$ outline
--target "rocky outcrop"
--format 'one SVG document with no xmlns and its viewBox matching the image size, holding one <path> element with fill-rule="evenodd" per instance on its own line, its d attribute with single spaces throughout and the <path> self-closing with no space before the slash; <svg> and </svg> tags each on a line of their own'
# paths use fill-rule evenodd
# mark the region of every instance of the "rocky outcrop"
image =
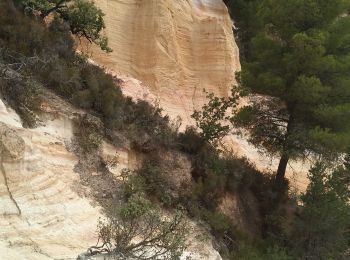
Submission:
<svg viewBox="0 0 350 260">
<path fill-rule="evenodd" d="M 106 30 L 110 46 L 114 51 L 110 54 L 104 54 L 96 48 L 92 49 L 92 57 L 95 61 L 120 75 L 126 75 L 141 81 L 149 88 L 151 94 L 157 98 L 162 108 L 169 114 L 175 116 L 180 114 L 185 121 L 189 120 L 194 107 L 200 107 L 204 101 L 203 88 L 222 96 L 227 96 L 230 87 L 235 83 L 235 71 L 240 70 L 239 53 L 234 40 L 232 29 L 232 23 L 226 7 L 222 0 L 94 0 L 105 14 Z"/>
<path fill-rule="evenodd" d="M 17 134 L 14 130 L 10 128 L 4 123 L 0 122 L 0 166 L 1 184 L 0 188 L 4 194 L 4 198 L 5 202 L 1 203 L 0 210 L 0 214 L 13 215 L 21 215 L 21 210 L 11 191 L 8 178 L 6 169 L 5 168 L 5 164 L 9 164 L 13 163 L 16 164 L 19 160 L 23 159 L 24 151 L 25 147 L 23 139 L 19 136 Z"/>
<path fill-rule="evenodd" d="M 72 142 L 75 133 L 74 122 L 85 111 L 79 111 L 66 102 L 49 91 L 42 89 L 44 100 L 42 107 L 43 112 L 41 116 L 42 125 L 34 129 L 23 128 L 17 114 L 12 110 L 7 108 L 0 98 L 0 260 L 9 260 L 75 259 L 78 255 L 97 242 L 96 231 L 97 221 L 102 215 L 100 205 L 104 205 L 100 201 L 106 199 L 109 190 L 117 187 L 111 182 L 106 183 L 102 172 L 88 172 L 84 174 L 77 170 L 81 158 L 72 150 Z M 114 146 L 104 141 L 101 150 L 101 158 L 118 157 L 118 166 L 110 169 L 113 175 L 118 178 L 122 169 L 126 168 L 133 169 L 139 165 L 138 155 L 132 151 L 128 145 L 121 147 Z M 213 248 L 210 239 L 203 240 L 197 237 L 207 233 L 193 223 L 193 231 L 188 239 L 190 247 L 184 256 L 192 255 L 194 259 L 221 259 L 218 253 Z M 184 169 L 189 171 L 189 162 L 182 158 Z M 93 193 L 98 186 L 99 194 Z"/>
<path fill-rule="evenodd" d="M 12 129 L 2 122 L 0 122 L 0 149 L 1 159 L 4 161 L 8 161 L 12 160 L 16 161 L 22 159 L 23 157 L 25 147 L 23 139 Z"/>
<path fill-rule="evenodd" d="M 79 195 L 76 190 L 84 188 L 80 183 L 78 176 L 73 170 L 74 166 L 77 162 L 76 156 L 67 150 L 65 144 L 71 137 L 71 124 L 70 119 L 59 113 L 50 114 L 51 120 L 46 121 L 44 126 L 34 129 L 26 129 L 22 128 L 18 117 L 12 110 L 8 110 L 0 100 L 0 249 L 0 259 L 34 259 L 73 258 L 79 252 L 96 241 L 95 232 L 95 225 L 100 214 L 98 208 L 92 206 L 89 200 Z M 60 100 L 62 107 L 70 107 Z"/>
</svg>

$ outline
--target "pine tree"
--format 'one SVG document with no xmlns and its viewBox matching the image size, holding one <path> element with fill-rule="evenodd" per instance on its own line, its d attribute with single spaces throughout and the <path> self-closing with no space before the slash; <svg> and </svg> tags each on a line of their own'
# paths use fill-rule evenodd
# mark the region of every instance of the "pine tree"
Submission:
<svg viewBox="0 0 350 260">
<path fill-rule="evenodd" d="M 236 126 L 247 129 L 249 133 L 249 140 L 257 147 L 270 154 L 279 156 L 280 160 L 276 176 L 276 187 L 283 186 L 285 173 L 288 162 L 291 158 L 319 154 L 330 156 L 338 155 L 350 146 L 350 17 L 346 15 L 349 9 L 350 0 L 266 0 L 261 3 L 257 14 L 262 21 L 261 30 L 252 40 L 250 58 L 242 65 L 241 79 L 242 87 L 250 90 L 253 97 L 251 104 L 239 110 L 233 120 Z"/>
<path fill-rule="evenodd" d="M 317 163 L 309 172 L 309 176 L 310 183 L 305 193 L 301 196 L 302 204 L 300 211 L 295 222 L 293 235 L 290 240 L 296 255 L 298 255 L 303 259 L 348 259 L 349 255 L 350 239 L 350 207 L 349 203 L 350 197 L 350 192 L 349 188 L 350 180 L 350 168 L 346 167 L 340 167 L 333 171 L 329 170 L 323 163 Z"/>
</svg>

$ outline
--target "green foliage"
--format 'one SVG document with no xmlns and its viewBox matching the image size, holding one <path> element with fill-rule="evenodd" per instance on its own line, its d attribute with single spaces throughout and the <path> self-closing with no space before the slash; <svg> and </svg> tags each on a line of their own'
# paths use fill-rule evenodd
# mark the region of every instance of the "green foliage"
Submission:
<svg viewBox="0 0 350 260">
<path fill-rule="evenodd" d="M 244 127 L 244 129 L 249 130 L 249 134 L 248 141 L 249 141 L 261 150 L 264 150 L 273 155 L 278 154 L 283 149 L 284 141 L 284 131 L 286 124 L 287 116 L 284 111 L 279 109 L 279 101 L 268 98 L 265 98 L 268 100 L 262 100 L 258 101 L 252 105 L 241 108 L 233 119 L 234 125 L 240 127 Z M 267 133 L 274 133 L 272 134 L 265 134 Z"/>
<path fill-rule="evenodd" d="M 83 154 L 89 154 L 93 153 L 98 152 L 102 143 L 103 135 L 102 131 L 103 127 L 99 119 L 89 115 L 85 114 L 84 115 L 80 115 L 76 118 L 75 123 L 76 132 L 75 134 L 75 138 Z"/>
<path fill-rule="evenodd" d="M 157 207 L 156 201 L 150 201 L 145 197 L 155 198 L 155 195 L 160 195 L 159 192 L 150 196 L 152 192 L 162 188 L 163 183 L 157 183 L 158 187 L 154 186 L 150 181 L 158 181 L 152 178 L 156 176 L 151 171 L 157 171 L 147 162 L 143 168 L 147 167 L 147 173 L 143 173 L 144 169 L 136 172 L 132 172 L 126 169 L 122 170 L 123 183 L 121 188 L 124 202 L 114 208 L 108 209 L 108 217 L 105 221 L 100 221 L 98 228 L 99 239 L 103 243 L 101 247 L 91 247 L 91 253 L 99 253 L 106 252 L 110 255 L 121 257 L 121 259 L 178 259 L 186 247 L 185 243 L 188 232 L 187 222 L 185 220 L 184 212 L 180 210 L 175 210 L 171 216 L 163 216 L 164 213 Z M 144 176 L 149 174 L 153 176 Z"/>
<path fill-rule="evenodd" d="M 208 180 L 208 185 L 213 185 L 212 192 L 235 191 L 242 187 L 248 188 L 250 186 L 249 183 L 245 183 L 248 177 L 248 176 L 252 176 L 258 172 L 255 169 L 247 160 L 234 157 L 234 156 L 229 154 L 221 155 L 214 149 L 208 145 L 202 148 L 194 157 L 192 175 L 196 180 L 206 181 L 211 178 L 211 181 Z M 219 186 L 215 187 L 214 182 Z M 212 193 L 209 192 L 208 195 Z"/>
<path fill-rule="evenodd" d="M 281 248 L 277 246 L 271 246 L 266 248 L 268 249 L 261 249 L 260 247 L 247 243 L 242 242 L 238 246 L 238 247 L 237 251 L 231 253 L 230 258 L 230 259 L 235 260 L 235 259 L 244 260 L 291 260 L 295 259 L 295 258 L 289 255 L 284 248 Z"/>
<path fill-rule="evenodd" d="M 103 19 L 104 14 L 101 9 L 97 8 L 93 1 L 85 0 L 55 0 L 51 1 L 47 0 L 21 0 L 21 4 L 25 12 L 31 14 L 40 16 L 42 19 L 52 13 L 59 17 L 68 24 L 71 32 L 78 37 L 85 37 L 88 41 L 93 42 L 100 46 L 101 49 L 107 52 L 113 51 L 108 46 L 108 39 L 101 34 L 105 26 Z"/>
<path fill-rule="evenodd" d="M 263 2 L 259 0 L 224 0 L 231 14 L 232 18 L 234 22 L 234 32 L 240 51 L 240 56 L 242 60 L 249 60 L 251 56 L 251 40 L 254 36 L 261 28 L 261 16 L 257 15 L 259 6 Z"/>
<path fill-rule="evenodd" d="M 134 124 L 146 130 L 147 133 L 155 136 L 160 133 L 162 127 L 168 124 L 170 118 L 161 116 L 162 109 L 157 106 L 152 106 L 147 102 L 142 100 L 138 100 L 135 106 L 130 107 L 126 108 L 129 109 L 129 114 L 125 119 L 127 124 Z"/>
<path fill-rule="evenodd" d="M 6 2 L 2 2 L 0 10 L 0 63 L 2 74 L 2 95 L 6 98 L 9 105 L 16 110 L 21 117 L 24 126 L 34 127 L 37 123 L 37 118 L 36 114 L 40 112 L 41 99 L 39 94 L 40 88 L 48 82 L 52 83 L 57 89 L 66 87 L 63 84 L 72 85 L 71 78 L 66 71 L 67 62 L 74 58 L 73 42 L 69 33 L 62 24 L 54 20 L 48 29 L 41 24 L 28 17 L 24 16 L 14 8 Z M 49 68 L 53 69 L 51 72 Z"/>
<path fill-rule="evenodd" d="M 350 224 L 350 207 L 349 203 L 350 195 L 349 184 L 350 168 L 342 167 L 331 171 L 322 164 L 318 163 L 310 170 L 309 175 L 310 183 L 306 191 L 301 197 L 302 203 L 302 207 L 296 219 L 294 232 L 291 241 L 296 252 L 303 258 L 307 257 L 313 259 L 345 259 L 349 257 L 350 236 L 349 232 Z"/>
<path fill-rule="evenodd" d="M 0 5 L 0 93 L 6 101 L 20 116 L 25 127 L 35 127 L 37 123 L 36 113 L 40 111 L 40 107 L 41 101 L 39 88 L 40 84 L 30 73 L 31 69 L 36 68 L 39 62 L 38 57 L 34 56 L 26 57 L 32 55 L 33 51 L 40 51 L 41 44 L 40 37 L 43 33 L 42 28 L 31 20 L 21 16 L 7 3 L 1 2 Z"/>
<path fill-rule="evenodd" d="M 143 162 L 142 167 L 138 171 L 139 176 L 143 179 L 143 190 L 152 198 L 156 198 L 162 203 L 168 206 L 170 206 L 174 199 L 170 193 L 170 189 L 167 183 L 166 176 L 160 171 L 164 170 L 159 166 L 159 160 L 151 159 L 152 160 L 147 160 Z"/>
<path fill-rule="evenodd" d="M 35 53 L 40 53 L 43 46 L 43 37 L 45 29 L 36 22 L 29 18 L 25 17 L 15 10 L 12 9 L 8 3 L 1 2 L 0 14 L 0 46 L 7 49 L 15 52 L 24 56 L 31 56 Z"/>
<path fill-rule="evenodd" d="M 229 217 L 224 214 L 220 212 L 207 210 L 202 210 L 201 212 L 201 216 L 209 225 L 213 234 L 217 236 L 222 236 L 228 233 L 232 227 L 232 222 Z"/>
<path fill-rule="evenodd" d="M 179 133 L 178 139 L 179 143 L 179 146 L 180 150 L 189 154 L 195 154 L 199 152 L 206 144 L 205 140 L 199 135 L 194 127 L 187 127 L 184 133 Z"/>
<path fill-rule="evenodd" d="M 112 128 L 115 127 L 114 122 L 121 119 L 121 113 L 120 108 L 123 107 L 124 101 L 121 91 L 115 84 L 113 78 L 109 75 L 105 73 L 103 69 L 96 66 L 91 65 L 87 63 L 83 63 L 80 67 L 81 87 L 79 91 L 75 91 L 72 96 L 74 103 L 83 108 L 87 109 L 91 109 L 97 112 L 102 115 L 105 122 L 109 121 L 108 126 Z"/>
<path fill-rule="evenodd" d="M 62 10 L 61 16 L 70 26 L 71 32 L 79 37 L 83 37 L 90 41 L 95 43 L 100 46 L 103 51 L 110 52 L 113 50 L 108 47 L 108 39 L 100 34 L 105 27 L 103 19 L 104 14 L 100 9 L 96 7 L 93 1 L 81 0 L 74 0 L 74 3 L 66 9 Z"/>
<path fill-rule="evenodd" d="M 203 106 L 201 111 L 195 110 L 191 117 L 196 120 L 196 124 L 199 129 L 201 129 L 201 134 L 203 138 L 207 141 L 211 142 L 212 144 L 216 145 L 219 140 L 223 137 L 227 135 L 230 129 L 229 125 L 224 123 L 225 121 L 229 121 L 231 117 L 227 113 L 228 108 L 236 109 L 238 96 L 232 89 L 232 95 L 227 98 L 223 98 L 215 97 L 213 93 L 206 93 L 207 95 L 208 103 Z"/>
<path fill-rule="evenodd" d="M 63 59 L 58 59 L 48 65 L 45 69 L 43 74 L 43 79 L 47 86 L 54 89 L 59 94 L 65 97 L 71 97 L 81 86 L 81 81 L 79 69 L 75 66 L 71 64 Z"/>
<path fill-rule="evenodd" d="M 307 156 L 311 153 L 332 156 L 336 156 L 345 151 L 350 144 L 350 124 L 348 113 L 350 105 L 349 84 L 349 72 L 350 67 L 349 50 L 349 16 L 344 15 L 349 10 L 350 2 L 346 0 L 329 1 L 323 0 L 304 1 L 294 0 L 281 1 L 277 0 L 266 0 L 254 5 L 256 11 L 257 21 L 260 25 L 256 26 L 249 45 L 249 55 L 243 64 L 240 82 L 242 87 L 249 88 L 254 96 L 248 106 L 241 108 L 233 119 L 234 126 L 248 130 L 249 140 L 261 150 L 273 155 L 280 155 L 281 159 L 277 174 L 276 183 L 281 184 L 284 176 L 286 167 L 289 159 Z M 255 1 L 232 1 L 240 3 L 243 7 Z"/>
<path fill-rule="evenodd" d="M 16 111 L 20 116 L 24 127 L 34 127 L 37 125 L 38 121 L 35 113 L 40 111 L 41 98 L 40 97 L 40 92 L 38 88 L 38 83 L 33 80 L 29 78 L 24 79 L 15 77 L 14 78 L 4 75 L 0 75 L 0 92 L 11 107 L 14 107 Z"/>
<path fill-rule="evenodd" d="M 134 196 L 116 210 L 105 220 L 100 220 L 98 227 L 98 232 L 99 240 L 103 243 L 101 247 L 91 247 L 90 252 L 94 254 L 107 251 L 110 256 L 118 257 L 118 259 L 165 259 L 174 260 L 179 259 L 186 247 L 185 243 L 187 232 L 187 225 L 181 212 L 177 212 L 171 217 L 163 217 L 160 210 L 152 206 L 150 202 L 143 198 Z"/>
</svg>

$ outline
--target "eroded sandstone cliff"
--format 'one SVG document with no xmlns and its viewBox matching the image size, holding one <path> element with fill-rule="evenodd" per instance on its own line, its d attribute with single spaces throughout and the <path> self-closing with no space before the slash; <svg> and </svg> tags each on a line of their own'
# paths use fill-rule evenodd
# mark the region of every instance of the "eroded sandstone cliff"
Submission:
<svg viewBox="0 0 350 260">
<path fill-rule="evenodd" d="M 105 14 L 106 30 L 110 46 L 114 51 L 110 54 L 104 54 L 96 48 L 92 49 L 92 58 L 100 64 L 117 73 L 133 77 L 143 82 L 150 90 L 151 94 L 155 96 L 164 110 L 172 116 L 181 115 L 184 121 L 189 120 L 194 107 L 200 107 L 204 101 L 203 89 L 213 92 L 221 96 L 226 96 L 230 88 L 235 82 L 235 71 L 240 69 L 238 48 L 234 40 L 232 29 L 232 23 L 226 7 L 222 0 L 94 0 Z"/>
<path fill-rule="evenodd" d="M 1 156 L 0 161 L 0 259 L 40 259 L 67 258 L 72 257 L 95 240 L 94 228 L 100 215 L 98 207 L 93 207 L 87 198 L 80 196 L 76 191 L 82 188 L 79 177 L 73 170 L 78 158 L 66 149 L 65 143 L 72 137 L 72 125 L 70 119 L 50 105 L 52 110 L 51 118 L 45 125 L 35 129 L 23 129 L 19 118 L 13 111 L 6 108 L 4 104 L 0 99 L 0 152 Z M 70 107 L 59 99 L 63 106 Z"/>
</svg>

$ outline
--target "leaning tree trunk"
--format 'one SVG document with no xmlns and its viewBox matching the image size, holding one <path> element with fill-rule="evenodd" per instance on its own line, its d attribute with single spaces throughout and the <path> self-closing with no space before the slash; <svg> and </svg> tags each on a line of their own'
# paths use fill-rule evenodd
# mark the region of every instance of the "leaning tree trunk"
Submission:
<svg viewBox="0 0 350 260">
<path fill-rule="evenodd" d="M 275 180 L 275 187 L 277 190 L 281 190 L 283 188 L 284 184 L 285 174 L 287 166 L 289 159 L 289 155 L 287 151 L 284 151 L 280 159 L 279 164 L 276 175 Z"/>
<path fill-rule="evenodd" d="M 285 138 L 282 151 L 281 156 L 276 174 L 275 181 L 274 185 L 276 190 L 282 190 L 284 187 L 285 179 L 285 175 L 288 162 L 290 158 L 290 149 L 291 143 L 290 136 L 292 132 L 292 128 L 294 127 L 294 118 L 293 113 L 291 113 L 288 122 L 285 135 Z"/>
</svg>

